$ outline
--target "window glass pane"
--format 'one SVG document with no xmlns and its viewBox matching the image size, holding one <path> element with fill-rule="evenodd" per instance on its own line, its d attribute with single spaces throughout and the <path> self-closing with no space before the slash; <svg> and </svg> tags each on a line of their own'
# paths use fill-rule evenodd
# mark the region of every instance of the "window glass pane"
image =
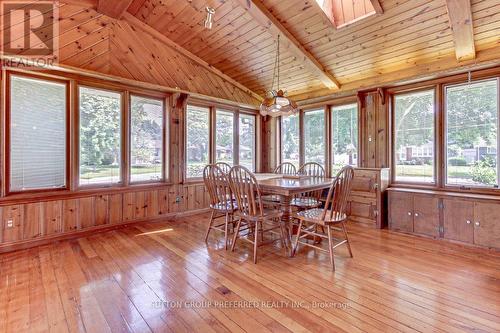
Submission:
<svg viewBox="0 0 500 333">
<path fill-rule="evenodd" d="M 310 162 L 316 162 L 324 166 L 325 164 L 325 114 L 323 109 L 319 110 L 304 112 L 304 123 L 305 163 Z"/>
<path fill-rule="evenodd" d="M 240 114 L 239 117 L 239 164 L 246 167 L 251 170 L 255 172 L 255 137 L 256 130 L 255 126 L 256 122 L 256 117 L 252 115 Z"/>
<path fill-rule="evenodd" d="M 447 183 L 451 185 L 468 185 L 491 186 L 498 185 L 497 167 L 498 113 L 498 82 L 496 79 L 482 82 L 446 87 L 446 122 L 447 158 Z"/>
<path fill-rule="evenodd" d="M 289 162 L 293 164 L 298 168 L 300 164 L 299 151 L 299 115 L 295 114 L 287 117 L 281 117 L 281 149 L 282 163 Z"/>
<path fill-rule="evenodd" d="M 202 177 L 205 165 L 209 163 L 209 108 L 188 105 L 187 108 L 186 131 L 186 168 L 186 174 L 188 178 L 197 177 Z"/>
<path fill-rule="evenodd" d="M 120 140 L 121 124 L 121 94 L 113 92 L 83 87 L 79 87 L 79 94 L 80 124 L 80 176 L 79 183 L 83 185 L 113 183 L 118 183 L 121 179 L 120 173 L 121 165 L 121 144 Z"/>
<path fill-rule="evenodd" d="M 136 182 L 141 181 L 162 180 L 163 158 L 163 103 L 161 100 L 132 96 L 131 103 L 131 181 Z"/>
<path fill-rule="evenodd" d="M 435 122 L 434 103 L 434 90 L 420 92 L 408 93 L 396 95 L 394 103 L 395 111 L 394 117 L 395 135 L 395 177 L 397 181 L 412 182 L 434 182 L 434 143 L 435 133 L 434 126 Z"/>
<path fill-rule="evenodd" d="M 10 191 L 16 191 L 35 189 L 59 188 L 66 186 L 66 85 L 49 81 L 21 77 L 11 76 L 11 107 L 10 114 L 11 118 L 10 151 Z"/>
<path fill-rule="evenodd" d="M 333 170 L 337 171 L 346 165 L 356 166 L 358 163 L 358 111 L 357 104 L 351 104 L 347 105 L 332 107 L 331 111 L 332 115 L 332 137 L 333 159 Z"/>
<path fill-rule="evenodd" d="M 230 112 L 218 110 L 216 112 L 216 133 L 215 137 L 216 143 L 216 162 L 223 162 L 227 163 L 232 166 L 234 163 L 234 135 L 234 114 Z"/>
</svg>

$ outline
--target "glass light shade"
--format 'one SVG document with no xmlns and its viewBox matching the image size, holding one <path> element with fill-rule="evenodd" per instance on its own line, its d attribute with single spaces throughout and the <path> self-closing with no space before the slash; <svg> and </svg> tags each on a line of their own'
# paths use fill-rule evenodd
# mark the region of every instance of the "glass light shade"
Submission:
<svg viewBox="0 0 500 333">
<path fill-rule="evenodd" d="M 281 116 L 287 116 L 292 114 L 298 111 L 298 107 L 296 103 L 292 100 L 284 96 L 284 92 L 281 90 L 277 91 L 272 91 L 272 97 L 265 98 L 260 107 L 260 112 L 262 116 L 270 116 L 274 117 Z"/>
</svg>

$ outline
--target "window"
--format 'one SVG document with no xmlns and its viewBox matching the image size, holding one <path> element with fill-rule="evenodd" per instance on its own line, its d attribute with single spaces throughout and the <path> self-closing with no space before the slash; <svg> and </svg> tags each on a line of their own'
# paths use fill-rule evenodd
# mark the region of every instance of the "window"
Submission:
<svg viewBox="0 0 500 333">
<path fill-rule="evenodd" d="M 425 91 L 406 93 L 395 95 L 394 102 L 394 121 L 395 145 L 394 149 L 395 173 L 395 177 L 396 181 L 408 182 L 431 183 L 435 182 L 435 176 L 434 171 L 435 159 L 434 152 L 435 132 L 434 89 Z M 422 153 L 425 150 L 427 152 L 424 157 Z"/>
<path fill-rule="evenodd" d="M 234 115 L 232 112 L 217 110 L 216 113 L 216 137 L 215 135 L 216 143 L 216 162 L 224 162 L 232 166 L 234 163 Z"/>
<path fill-rule="evenodd" d="M 210 139 L 209 126 L 210 121 L 209 120 L 210 108 L 189 105 L 187 106 L 186 129 L 186 174 L 187 178 L 202 177 L 205 165 L 209 163 L 209 143 Z"/>
<path fill-rule="evenodd" d="M 325 164 L 325 113 L 323 109 L 320 110 L 308 111 L 304 113 L 304 151 L 305 163 L 310 162 L 315 162 L 324 166 Z"/>
<path fill-rule="evenodd" d="M 79 87 L 79 122 L 80 126 L 79 130 L 80 173 L 79 181 L 80 185 L 102 184 L 109 184 L 121 182 L 121 94 L 114 92 L 84 87 Z"/>
<path fill-rule="evenodd" d="M 447 184 L 451 185 L 478 186 L 498 186 L 498 157 L 497 153 L 498 135 L 498 80 L 494 79 L 475 83 L 456 85 L 446 87 L 445 105 L 446 143 L 447 164 L 446 168 Z"/>
<path fill-rule="evenodd" d="M 63 83 L 12 75 L 10 79 L 10 167 L 10 191 L 21 191 L 39 189 L 64 188 L 66 184 L 66 174 L 67 158 L 66 154 L 67 104 L 67 85 Z"/>
<path fill-rule="evenodd" d="M 361 0 L 363 1 L 327 0 L 315 0 L 319 6 L 334 25 L 338 29 L 345 27 L 353 23 L 369 17 L 376 14 L 376 10 L 373 4 L 373 1 L 369 1 Z M 378 12 L 383 11 L 378 4 Z"/>
<path fill-rule="evenodd" d="M 300 148 L 300 144 L 299 137 L 300 139 L 299 124 L 299 114 L 295 114 L 287 117 L 281 117 L 281 163 L 288 162 L 294 164 L 298 168 L 300 165 Z"/>
<path fill-rule="evenodd" d="M 130 178 L 131 182 L 151 181 L 164 179 L 163 174 L 164 166 L 163 162 L 164 132 L 164 104 L 161 100 L 135 96 L 131 96 L 131 111 L 131 157 L 131 173 Z"/>
<path fill-rule="evenodd" d="M 252 171 L 255 171 L 255 149 L 256 127 L 256 118 L 254 115 L 244 114 L 239 114 L 239 164 L 246 167 Z"/>
<path fill-rule="evenodd" d="M 337 106 L 331 108 L 332 129 L 332 140 L 333 170 L 337 171 L 346 165 L 357 166 L 358 162 L 358 111 L 357 104 L 351 104 L 347 105 Z"/>
</svg>

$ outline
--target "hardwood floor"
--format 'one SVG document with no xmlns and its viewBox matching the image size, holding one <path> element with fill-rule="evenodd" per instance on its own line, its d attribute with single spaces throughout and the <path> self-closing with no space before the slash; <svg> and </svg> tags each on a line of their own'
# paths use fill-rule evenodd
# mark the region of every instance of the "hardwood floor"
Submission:
<svg viewBox="0 0 500 333">
<path fill-rule="evenodd" d="M 500 332 L 500 253 L 468 248 L 448 243 L 366 228 L 352 224 L 348 224 L 355 259 L 348 258 L 346 248 L 339 248 L 335 257 L 337 272 L 331 272 L 327 255 L 313 249 L 300 248 L 296 258 L 287 258 L 279 245 L 260 248 L 258 265 L 252 264 L 250 244 L 239 242 L 234 253 L 224 251 L 221 235 L 211 234 L 208 245 L 202 241 L 208 215 L 186 217 L 178 221 L 143 224 L 78 239 L 0 255 L 0 332 L 42 331 L 133 332 L 165 331 L 178 332 L 363 332 L 419 331 L 424 332 Z"/>
</svg>

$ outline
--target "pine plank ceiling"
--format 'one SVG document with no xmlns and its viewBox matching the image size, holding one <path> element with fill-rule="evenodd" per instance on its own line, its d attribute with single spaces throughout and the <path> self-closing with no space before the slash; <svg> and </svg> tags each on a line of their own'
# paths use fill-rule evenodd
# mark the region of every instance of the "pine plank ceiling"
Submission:
<svg viewBox="0 0 500 333">
<path fill-rule="evenodd" d="M 380 83 L 380 76 L 387 76 L 389 81 L 392 73 L 444 59 L 453 61 L 455 53 L 454 40 L 447 9 L 446 0 L 379 0 L 384 13 L 380 15 L 375 15 L 338 29 L 330 21 L 315 0 L 263 0 L 262 4 L 324 68 L 336 78 L 342 86 L 354 87 L 375 79 Z M 253 91 L 262 95 L 271 88 L 276 44 L 276 40 L 269 31 L 254 19 L 237 0 L 134 0 L 128 9 L 129 13 Z M 316 95 L 332 93 L 305 64 L 303 60 L 287 50 L 283 50 L 281 64 L 281 85 L 289 94 L 306 96 L 313 91 Z M 500 3 L 496 0 L 471 0 L 475 49 L 478 52 L 500 46 Z M 208 4 L 217 10 L 213 30 L 204 30 L 205 8 Z"/>
</svg>

